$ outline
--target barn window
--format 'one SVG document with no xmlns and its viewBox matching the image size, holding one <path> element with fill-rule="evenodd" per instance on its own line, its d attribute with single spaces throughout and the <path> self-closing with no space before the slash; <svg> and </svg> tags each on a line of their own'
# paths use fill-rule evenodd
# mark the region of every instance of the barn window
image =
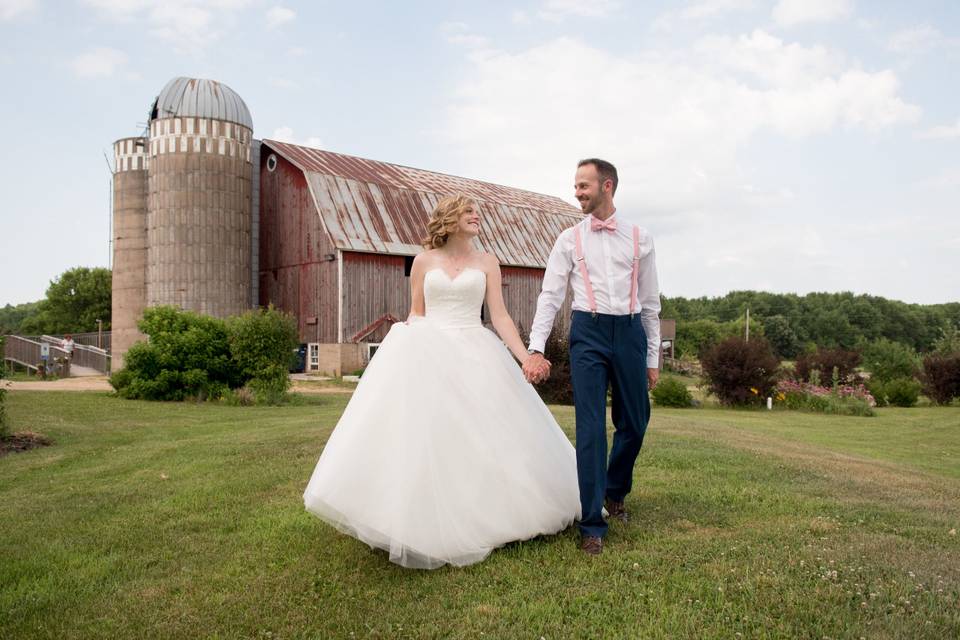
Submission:
<svg viewBox="0 0 960 640">
<path fill-rule="evenodd" d="M 319 343 L 310 343 L 308 346 L 308 371 L 319 371 Z"/>
<path fill-rule="evenodd" d="M 275 171 L 278 162 L 277 158 L 275 154 L 270 154 L 267 159 L 266 163 L 267 171 L 271 172 Z"/>
<path fill-rule="evenodd" d="M 414 259 L 414 256 L 404 256 L 404 273 L 405 277 L 410 277 L 413 263 Z"/>
</svg>

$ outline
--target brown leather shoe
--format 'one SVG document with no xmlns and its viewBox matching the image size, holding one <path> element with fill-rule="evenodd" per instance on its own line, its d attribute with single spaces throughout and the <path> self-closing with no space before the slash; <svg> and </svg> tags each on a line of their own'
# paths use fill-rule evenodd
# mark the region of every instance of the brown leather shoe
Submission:
<svg viewBox="0 0 960 640">
<path fill-rule="evenodd" d="M 607 498 L 604 505 L 610 517 L 616 519 L 625 524 L 629 522 L 629 516 L 625 506 L 624 502 L 616 502 Z"/>
<path fill-rule="evenodd" d="M 589 555 L 601 555 L 603 548 L 603 540 L 601 537 L 593 536 L 582 536 L 581 543 L 581 550 Z"/>
</svg>

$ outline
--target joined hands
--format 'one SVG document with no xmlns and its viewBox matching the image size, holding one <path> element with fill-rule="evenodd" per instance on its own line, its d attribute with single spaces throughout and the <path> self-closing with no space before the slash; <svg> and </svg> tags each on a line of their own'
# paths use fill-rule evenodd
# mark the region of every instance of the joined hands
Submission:
<svg viewBox="0 0 960 640">
<path fill-rule="evenodd" d="M 522 370 L 527 381 L 533 384 L 537 384 L 543 381 L 550 377 L 551 363 L 541 353 L 535 353 L 528 356 L 522 364 Z"/>
</svg>

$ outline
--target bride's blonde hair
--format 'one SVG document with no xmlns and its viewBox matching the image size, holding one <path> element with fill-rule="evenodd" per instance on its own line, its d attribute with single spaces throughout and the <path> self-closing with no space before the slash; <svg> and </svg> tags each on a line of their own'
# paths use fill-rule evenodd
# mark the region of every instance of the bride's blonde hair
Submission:
<svg viewBox="0 0 960 640">
<path fill-rule="evenodd" d="M 473 200 L 462 194 L 448 196 L 440 200 L 433 212 L 427 226 L 428 235 L 421 240 L 422 245 L 427 249 L 433 249 L 443 247 L 446 243 L 450 235 L 458 229 L 459 219 L 471 205 L 476 205 Z"/>
</svg>

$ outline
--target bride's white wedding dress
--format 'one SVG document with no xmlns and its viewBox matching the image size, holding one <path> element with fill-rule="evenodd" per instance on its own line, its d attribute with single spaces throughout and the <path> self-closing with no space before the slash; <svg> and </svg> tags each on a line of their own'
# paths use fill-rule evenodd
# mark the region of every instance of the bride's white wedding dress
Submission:
<svg viewBox="0 0 960 640">
<path fill-rule="evenodd" d="M 460 566 L 478 562 L 504 543 L 562 531 L 581 515 L 574 449 L 501 341 L 479 321 L 487 281 L 484 272 L 469 267 L 453 280 L 439 267 L 424 274 L 425 317 L 394 325 L 380 346 L 325 447 L 304 494 L 306 508 L 341 531 L 389 552 L 391 561 L 411 568 L 435 568 L 447 563 Z"/>
</svg>

